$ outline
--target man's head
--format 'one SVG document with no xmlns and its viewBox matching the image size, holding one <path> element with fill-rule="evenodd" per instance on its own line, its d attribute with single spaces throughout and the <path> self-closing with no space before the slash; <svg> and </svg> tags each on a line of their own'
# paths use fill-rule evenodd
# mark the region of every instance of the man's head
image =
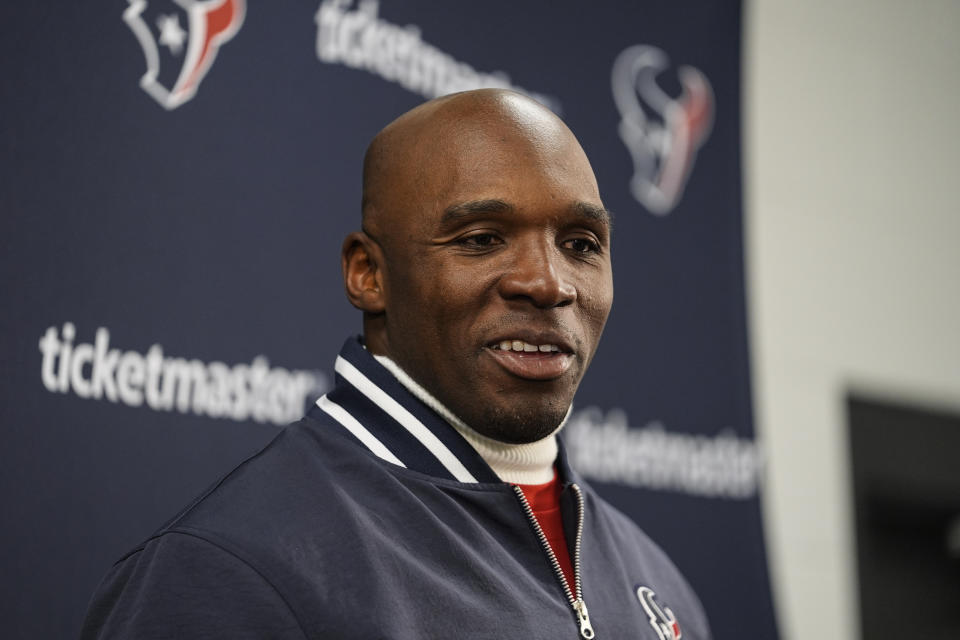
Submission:
<svg viewBox="0 0 960 640">
<path fill-rule="evenodd" d="M 386 355 L 476 431 L 506 442 L 529 442 L 546 436 L 561 423 L 599 341 L 613 299 L 609 223 L 590 164 L 575 137 L 553 113 L 523 95 L 501 90 L 479 90 L 435 99 L 401 116 L 377 135 L 368 149 L 364 164 L 363 231 L 350 234 L 343 244 L 342 262 L 348 299 L 364 313 L 365 342 L 371 353 Z"/>
</svg>

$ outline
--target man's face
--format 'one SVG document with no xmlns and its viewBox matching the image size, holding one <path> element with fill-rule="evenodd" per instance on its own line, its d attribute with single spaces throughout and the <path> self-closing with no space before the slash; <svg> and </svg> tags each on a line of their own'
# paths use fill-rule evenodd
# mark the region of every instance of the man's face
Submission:
<svg viewBox="0 0 960 640">
<path fill-rule="evenodd" d="M 396 205 L 403 215 L 388 215 L 375 233 L 387 259 L 384 269 L 386 351 L 400 366 L 477 432 L 507 442 L 529 442 L 546 436 L 558 426 L 597 347 L 613 299 L 609 221 L 599 197 L 593 173 L 578 143 L 565 128 L 520 104 L 511 122 L 455 125 L 443 144 L 432 147 L 430 160 L 396 187 Z"/>
</svg>

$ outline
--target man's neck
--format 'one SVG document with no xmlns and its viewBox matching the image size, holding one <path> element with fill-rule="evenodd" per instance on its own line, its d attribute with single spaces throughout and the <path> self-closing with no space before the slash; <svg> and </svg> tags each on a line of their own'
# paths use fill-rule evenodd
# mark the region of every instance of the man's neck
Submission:
<svg viewBox="0 0 960 640">
<path fill-rule="evenodd" d="M 484 436 L 466 424 L 430 393 L 415 381 L 387 356 L 375 355 L 376 360 L 394 375 L 403 386 L 452 425 L 475 449 L 502 481 L 517 484 L 540 484 L 550 482 L 554 473 L 554 465 L 558 451 L 556 435 L 566 422 L 569 413 L 553 433 L 538 441 L 520 444 L 507 443 Z"/>
</svg>

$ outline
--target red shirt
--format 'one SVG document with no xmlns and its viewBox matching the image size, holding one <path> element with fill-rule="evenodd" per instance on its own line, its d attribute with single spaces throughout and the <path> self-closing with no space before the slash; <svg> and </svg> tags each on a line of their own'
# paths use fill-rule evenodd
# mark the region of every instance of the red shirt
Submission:
<svg viewBox="0 0 960 640">
<path fill-rule="evenodd" d="M 575 591 L 574 571 L 564 532 L 560 506 L 560 496 L 562 488 L 555 471 L 553 479 L 547 483 L 534 485 L 524 484 L 517 485 L 523 492 L 559 563 L 571 592 L 576 596 Z"/>
</svg>

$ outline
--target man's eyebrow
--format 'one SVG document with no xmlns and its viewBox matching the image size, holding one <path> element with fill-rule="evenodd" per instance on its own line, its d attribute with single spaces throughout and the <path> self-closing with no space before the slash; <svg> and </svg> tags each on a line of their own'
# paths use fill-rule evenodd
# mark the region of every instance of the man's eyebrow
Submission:
<svg viewBox="0 0 960 640">
<path fill-rule="evenodd" d="M 613 225 L 613 217 L 611 212 L 604 207 L 585 202 L 578 202 L 573 206 L 573 210 L 579 215 L 602 223 L 610 229 Z"/>
<path fill-rule="evenodd" d="M 449 223 L 458 221 L 462 219 L 481 214 L 490 214 L 509 213 L 514 211 L 514 207 L 505 201 L 498 199 L 485 199 L 464 202 L 453 205 L 445 209 L 442 218 L 442 223 Z"/>
<path fill-rule="evenodd" d="M 511 213 L 515 211 L 515 207 L 506 201 L 498 199 L 483 199 L 454 204 L 444 210 L 441 222 L 447 224 L 459 221 L 476 215 Z M 585 202 L 578 202 L 569 208 L 575 215 L 599 222 L 612 229 L 613 223 L 611 212 L 604 207 Z"/>
</svg>

